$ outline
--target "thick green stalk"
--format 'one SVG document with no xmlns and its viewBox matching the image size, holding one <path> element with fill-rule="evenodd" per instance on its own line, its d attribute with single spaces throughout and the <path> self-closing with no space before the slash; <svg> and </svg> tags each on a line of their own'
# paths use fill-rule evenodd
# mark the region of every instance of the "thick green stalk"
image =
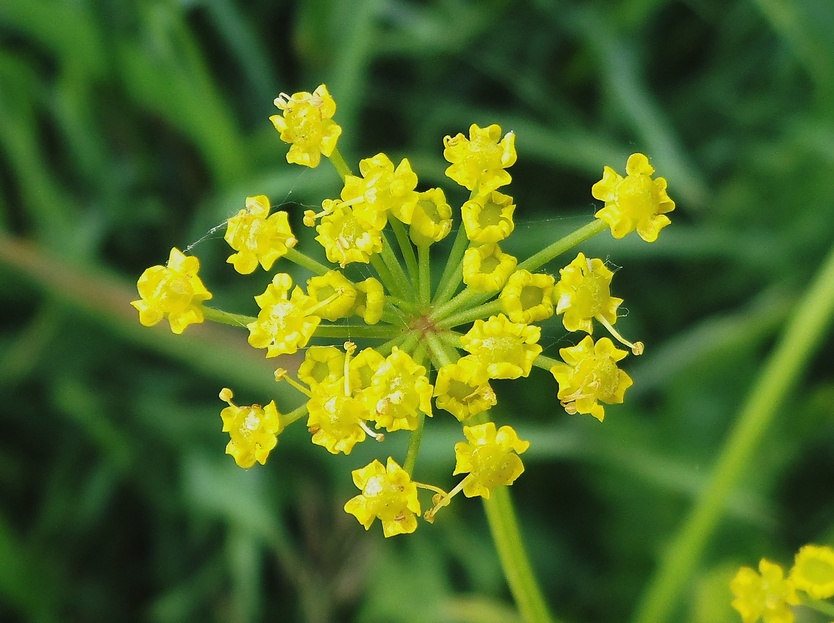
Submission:
<svg viewBox="0 0 834 623">
<path fill-rule="evenodd" d="M 490 529 L 509 587 L 521 615 L 525 623 L 556 623 L 549 611 L 534 573 L 524 545 L 508 487 L 500 486 L 493 488 L 489 499 L 483 501 Z"/>
<path fill-rule="evenodd" d="M 402 332 L 402 328 L 397 326 L 393 326 L 386 324 L 375 325 L 351 324 L 343 325 L 319 325 L 315 331 L 315 337 L 336 338 L 344 338 L 348 339 L 357 338 L 373 338 L 390 339 Z"/>
<path fill-rule="evenodd" d="M 394 253 L 387 236 L 384 231 L 381 234 L 383 241 L 382 250 L 380 254 L 391 274 L 398 283 L 401 290 L 404 294 L 403 298 L 416 300 L 415 285 L 406 273 L 399 260 Z"/>
<path fill-rule="evenodd" d="M 343 181 L 347 175 L 351 175 L 350 169 L 337 147 L 335 148 L 329 157 L 330 162 L 332 163 L 338 174 Z"/>
<path fill-rule="evenodd" d="M 762 438 L 804 367 L 819 346 L 834 312 L 834 248 L 832 248 L 821 269 L 797 306 L 793 316 L 753 387 L 718 457 L 706 487 L 671 541 L 654 576 L 649 583 L 633 620 L 637 623 L 663 623 L 669 619 L 682 593 L 689 585 L 694 570 L 723 513 L 727 499 L 745 472 L 753 467 L 750 463 Z"/>
<path fill-rule="evenodd" d="M 463 224 L 461 223 L 443 272 L 440 279 L 434 300 L 431 302 L 435 305 L 439 305 L 446 302 L 451 299 L 462 279 L 462 262 L 463 256 L 469 243 Z"/>
<path fill-rule="evenodd" d="M 285 257 L 286 259 L 296 264 L 305 268 L 318 275 L 323 275 L 331 269 L 310 257 L 298 251 L 294 248 L 289 248 Z"/>
<path fill-rule="evenodd" d="M 421 304 L 427 307 L 430 305 L 431 297 L 431 274 L 430 249 L 430 245 L 418 246 L 418 255 L 419 259 L 418 270 L 418 279 L 419 299 Z"/>
<path fill-rule="evenodd" d="M 236 314 L 228 312 L 212 307 L 202 306 L 202 310 L 204 315 L 205 320 L 212 321 L 237 327 L 246 327 L 247 324 L 257 321 L 257 318 L 240 314 Z"/>
<path fill-rule="evenodd" d="M 413 280 L 417 279 L 417 259 L 414 252 L 414 248 L 407 232 L 402 222 L 394 217 L 389 217 L 388 221 L 391 226 L 396 238 L 408 271 L 409 277 Z"/>
<path fill-rule="evenodd" d="M 517 270 L 523 270 L 534 271 L 568 250 L 589 239 L 608 228 L 608 224 L 598 219 L 594 220 L 568 235 L 558 240 L 517 265 Z"/>
</svg>

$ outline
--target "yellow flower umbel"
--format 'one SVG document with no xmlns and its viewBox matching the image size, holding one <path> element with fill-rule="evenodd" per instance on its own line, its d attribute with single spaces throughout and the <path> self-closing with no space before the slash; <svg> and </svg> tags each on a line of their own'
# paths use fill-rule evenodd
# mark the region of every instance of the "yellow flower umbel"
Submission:
<svg viewBox="0 0 834 623">
<path fill-rule="evenodd" d="M 586 336 L 577 346 L 560 349 L 560 354 L 565 363 L 558 362 L 549 369 L 559 385 L 558 398 L 568 413 L 590 414 L 601 422 L 604 418 L 604 408 L 600 403 L 612 404 L 623 403 L 624 391 L 634 383 L 629 376 L 617 367 L 617 362 L 623 359 L 627 353 L 614 347 L 610 339 L 602 337 L 596 344 L 590 336 Z"/>
<path fill-rule="evenodd" d="M 782 567 L 763 558 L 759 565 L 759 573 L 749 567 L 741 567 L 729 585 L 734 596 L 731 606 L 740 613 L 743 623 L 756 623 L 760 619 L 765 623 L 794 623 L 795 617 L 789 606 L 799 604 L 799 599 L 792 581 L 785 578 Z"/>
<path fill-rule="evenodd" d="M 667 183 L 663 177 L 652 179 L 654 169 L 644 154 L 634 153 L 627 159 L 625 179 L 611 168 L 605 165 L 602 179 L 592 187 L 592 194 L 594 198 L 605 202 L 605 206 L 594 216 L 608 224 L 614 237 L 621 238 L 635 230 L 642 239 L 648 242 L 655 241 L 660 230 L 671 222 L 665 214 L 674 210 L 675 204 L 666 193 Z"/>
<path fill-rule="evenodd" d="M 229 405 L 221 411 L 223 426 L 222 430 L 229 433 L 231 438 L 226 447 L 226 453 L 233 457 L 238 466 L 245 468 L 251 467 L 257 462 L 263 465 L 272 449 L 277 445 L 277 437 L 283 428 L 275 403 L 271 401 L 265 406 L 255 405 L 239 407 L 232 403 L 233 392 L 225 387 L 220 393 L 220 398 Z"/>
<path fill-rule="evenodd" d="M 790 571 L 790 579 L 796 588 L 805 592 L 813 599 L 826 599 L 834 596 L 834 549 L 828 546 L 804 545 L 796 555 L 794 565 Z"/>
<path fill-rule="evenodd" d="M 485 194 L 511 182 L 511 175 L 505 170 L 516 162 L 515 136 L 511 131 L 502 138 L 500 125 L 492 124 L 484 129 L 474 124 L 470 126 L 468 139 L 461 133 L 453 137 L 447 136 L 444 140 L 444 158 L 452 164 L 446 170 L 446 175 L 453 180 L 471 191 L 476 191 L 480 194 Z"/>
<path fill-rule="evenodd" d="M 367 529 L 379 517 L 385 536 L 415 531 L 420 511 L 417 488 L 435 492 L 428 520 L 458 492 L 488 498 L 496 486 L 512 484 L 524 469 L 519 455 L 529 447 L 510 427 L 491 424 L 489 411 L 498 401 L 490 379 L 510 380 L 530 376 L 533 366 L 550 371 L 559 383 L 558 396 L 568 413 L 588 413 L 602 421 L 605 404 L 621 403 L 631 380 L 617 365 L 626 355 L 606 337 L 595 343 L 590 337 L 560 351 L 564 361 L 547 356 L 539 342 L 543 331 L 537 324 L 560 312 L 566 330 L 592 332 L 596 320 L 637 354 L 642 345 L 625 342 L 613 329 L 621 300 L 610 295 L 611 272 L 602 261 L 580 255 L 560 272 L 558 283 L 548 263 L 605 228 L 603 221 L 593 221 L 525 258 L 504 253 L 498 245 L 515 232 L 515 205 L 511 195 L 498 191 L 512 180 L 507 169 L 516 162 L 515 135 L 495 125 L 469 127 L 469 134 L 443 138 L 448 177 L 471 191 L 465 201 L 452 206 L 442 188 L 423 188 L 407 157 L 395 164 L 384 152 L 359 160 L 356 175 L 335 146 L 342 130 L 333 119 L 337 106 L 323 85 L 313 91 L 280 96 L 275 103 L 283 113 L 270 118 L 289 147 L 288 161 L 313 168 L 325 156 L 343 182 L 337 197 L 323 199 L 320 210 L 304 209 L 303 224 L 316 230 L 317 257 L 299 249 L 286 212 L 271 214 L 268 196 L 247 196 L 245 209 L 230 218 L 225 237 L 235 252 L 228 260 L 240 274 L 258 273 L 257 266 L 275 272 L 262 294 L 248 300 L 252 316 L 202 306 L 211 296 L 197 276 L 198 262 L 174 249 L 167 267 L 150 267 L 138 281 L 141 300 L 134 302 L 143 324 L 152 325 L 167 316 L 175 333 L 204 318 L 249 330 L 248 343 L 271 357 L 304 353 L 286 359 L 286 366 L 299 365 L 295 373 L 279 367 L 274 377 L 299 391 L 299 403 L 279 416 L 274 402 L 237 408 L 225 389 L 224 429 L 233 436 L 227 450 L 245 467 L 265 460 L 282 428 L 305 420 L 313 443 L 334 454 L 349 454 L 369 437 L 384 444 L 393 435 L 407 449 L 401 466 L 389 456 L 386 467 L 377 460 L 352 474 L 360 493 L 344 506 Z M 632 156 L 623 179 L 608 169 L 593 191 L 607 202 L 596 217 L 609 220 L 616 237 L 636 228 L 645 238 L 669 222 L 663 214 L 673 208 L 662 179 L 653 180 L 645 157 Z M 411 479 L 433 404 L 460 421 L 467 441 L 457 444 L 455 474 L 465 474 L 452 491 Z M 805 553 L 795 573 L 813 583 L 812 562 Z M 292 261 L 294 269 L 273 266 Z M 550 344 L 566 339 L 548 335 Z"/>
<path fill-rule="evenodd" d="M 349 500 L 344 507 L 346 512 L 355 516 L 358 521 L 368 530 L 375 520 L 380 519 L 385 537 L 414 532 L 417 526 L 417 516 L 421 511 L 416 484 L 412 482 L 408 473 L 389 457 L 385 467 L 377 459 L 365 467 L 352 472 L 354 484 L 362 493 Z"/>
<path fill-rule="evenodd" d="M 154 266 L 145 270 L 138 280 L 137 287 L 141 299 L 130 303 L 138 310 L 140 323 L 145 326 L 154 326 L 166 316 L 173 334 L 181 334 L 188 325 L 203 322 L 204 318 L 201 302 L 212 298 L 212 294 L 207 290 L 197 274 L 199 269 L 199 260 L 192 256 L 186 256 L 177 249 L 173 247 L 166 266 Z"/>
<path fill-rule="evenodd" d="M 282 115 L 272 115 L 270 120 L 279 132 L 281 140 L 291 144 L 287 157 L 287 162 L 312 167 L 319 166 L 321 155 L 329 157 L 335 149 L 342 130 L 332 119 L 336 109 L 335 102 L 328 92 L 326 86 L 322 84 L 313 93 L 303 92 L 296 93 L 291 96 L 282 93 L 273 103 L 282 111 Z"/>
</svg>

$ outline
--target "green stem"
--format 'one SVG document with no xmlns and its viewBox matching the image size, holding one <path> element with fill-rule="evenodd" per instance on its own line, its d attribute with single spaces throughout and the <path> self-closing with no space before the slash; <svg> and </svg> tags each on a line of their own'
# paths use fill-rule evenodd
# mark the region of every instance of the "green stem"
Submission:
<svg viewBox="0 0 834 623">
<path fill-rule="evenodd" d="M 453 359 L 450 355 L 450 350 L 439 338 L 435 333 L 425 333 L 425 339 L 427 344 L 433 361 L 438 370 L 443 366 L 452 363 Z"/>
<path fill-rule="evenodd" d="M 806 364 L 819 346 L 834 312 L 834 248 L 832 248 L 822 267 L 798 304 L 792 317 L 749 394 L 719 455 L 707 484 L 670 543 L 640 602 L 633 620 L 638 623 L 662 623 L 668 620 L 683 591 L 690 587 L 690 578 L 724 510 L 727 499 L 743 475 L 755 466 L 750 465 L 762 438 Z"/>
<path fill-rule="evenodd" d="M 422 305 L 429 307 L 431 300 L 431 276 L 430 249 L 430 245 L 423 245 L 418 247 L 418 255 L 419 259 L 418 270 L 418 279 L 419 299 Z"/>
<path fill-rule="evenodd" d="M 403 468 L 410 476 L 413 474 L 423 435 L 425 421 L 426 415 L 419 411 L 417 428 L 410 433 L 409 442 Z"/>
<path fill-rule="evenodd" d="M 516 270 L 523 270 L 534 271 L 568 250 L 589 239 L 605 230 L 609 226 L 605 222 L 595 218 L 594 220 L 568 235 L 558 240 L 547 247 L 536 253 L 518 265 Z"/>
<path fill-rule="evenodd" d="M 390 302 L 392 305 L 409 314 L 415 315 L 420 313 L 419 306 L 412 302 L 390 295 L 386 295 L 386 302 Z"/>
<path fill-rule="evenodd" d="M 285 428 L 296 421 L 307 415 L 308 411 L 307 402 L 299 407 L 292 411 L 286 414 L 281 414 L 280 420 L 284 428 Z"/>
<path fill-rule="evenodd" d="M 393 326 L 385 324 L 381 325 L 346 324 L 342 325 L 320 325 L 315 329 L 314 337 L 335 338 L 376 338 L 389 339 L 395 336 L 402 331 L 401 327 Z"/>
<path fill-rule="evenodd" d="M 399 246 L 410 277 L 414 281 L 417 277 L 418 272 L 417 265 L 417 258 L 415 257 L 414 248 L 407 232 L 402 222 L 394 217 L 389 216 L 388 220 L 393 230 Z"/>
<path fill-rule="evenodd" d="M 206 320 L 212 321 L 237 327 L 246 327 L 247 324 L 257 321 L 257 318 L 245 315 L 231 313 L 213 307 L 202 306 L 203 315 Z"/>
<path fill-rule="evenodd" d="M 394 253 L 389 241 L 384 231 L 381 234 L 383 241 L 383 245 L 381 253 L 382 258 L 394 279 L 398 282 L 400 288 L 400 292 L 404 294 L 403 298 L 415 300 L 414 285 L 406 274 L 400 262 Z"/>
<path fill-rule="evenodd" d="M 331 269 L 303 253 L 299 252 L 294 248 L 289 248 L 285 256 L 287 260 L 305 268 L 318 275 L 322 275 L 330 271 Z"/>
<path fill-rule="evenodd" d="M 801 605 L 812 609 L 824 614 L 829 618 L 834 617 L 834 605 L 824 601 L 810 598 L 811 597 L 803 597 L 800 593 Z"/>
<path fill-rule="evenodd" d="M 454 295 L 455 291 L 462 280 L 462 258 L 469 244 L 463 224 L 461 222 L 449 256 L 439 282 L 435 297 L 432 303 L 438 305 L 445 303 Z"/>
<path fill-rule="evenodd" d="M 556 623 L 550 613 L 535 576 L 523 542 L 508 486 L 497 486 L 492 491 L 489 499 L 483 501 L 490 529 L 507 582 L 523 620 L 527 623 Z"/>
<path fill-rule="evenodd" d="M 351 175 L 351 171 L 343 157 L 337 148 L 335 148 L 329 157 L 330 162 L 332 163 L 338 174 L 343 181 L 347 175 Z"/>
<path fill-rule="evenodd" d="M 534 359 L 533 364 L 536 367 L 549 371 L 554 365 L 558 363 L 562 363 L 560 360 L 543 355 L 540 354 Z"/>
<path fill-rule="evenodd" d="M 404 294 L 401 290 L 400 282 L 395 278 L 388 268 L 386 264 L 379 255 L 374 254 L 370 256 L 370 262 L 376 271 L 379 278 L 385 289 L 393 294 L 397 299 L 404 299 Z"/>
<path fill-rule="evenodd" d="M 438 327 L 450 328 L 471 322 L 477 319 L 491 316 L 501 312 L 501 301 L 496 300 L 476 307 L 462 310 L 458 313 L 450 315 L 437 322 Z"/>
</svg>

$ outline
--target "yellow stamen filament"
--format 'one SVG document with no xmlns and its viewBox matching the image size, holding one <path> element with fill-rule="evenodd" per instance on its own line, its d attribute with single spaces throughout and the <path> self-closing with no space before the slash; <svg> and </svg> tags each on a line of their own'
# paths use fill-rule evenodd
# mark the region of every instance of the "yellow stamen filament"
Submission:
<svg viewBox="0 0 834 623">
<path fill-rule="evenodd" d="M 634 355 L 637 356 L 641 355 L 644 351 L 644 344 L 638 341 L 633 343 L 626 340 L 602 315 L 598 315 L 594 318 L 604 326 L 605 326 L 611 335 L 621 343 L 629 347 Z"/>
</svg>

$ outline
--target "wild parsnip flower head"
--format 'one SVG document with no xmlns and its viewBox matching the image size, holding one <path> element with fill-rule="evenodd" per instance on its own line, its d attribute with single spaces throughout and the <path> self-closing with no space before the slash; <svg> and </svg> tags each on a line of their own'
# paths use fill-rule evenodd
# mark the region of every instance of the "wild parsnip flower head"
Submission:
<svg viewBox="0 0 834 623">
<path fill-rule="evenodd" d="M 519 439 L 514 429 L 509 426 L 502 426 L 498 430 L 493 422 L 472 426 L 464 426 L 463 431 L 467 441 L 455 444 L 456 465 L 453 474 L 469 473 L 468 478 L 464 480 L 463 492 L 466 497 L 480 496 L 489 499 L 492 489 L 499 485 L 510 485 L 523 473 L 524 467 L 519 456 L 529 448 L 530 443 Z"/>
<path fill-rule="evenodd" d="M 220 412 L 223 423 L 222 431 L 229 433 L 231 438 L 226 447 L 226 453 L 233 457 L 238 466 L 245 468 L 251 467 L 257 462 L 263 465 L 272 450 L 277 444 L 277 437 L 283 428 L 275 403 L 271 401 L 265 406 L 255 405 L 239 407 L 232 403 L 233 392 L 225 387 L 220 394 L 220 398 L 229 405 Z"/>
<path fill-rule="evenodd" d="M 385 467 L 376 459 L 365 467 L 352 472 L 354 484 L 362 493 L 349 500 L 344 507 L 346 512 L 355 516 L 367 531 L 375 520 L 380 519 L 385 537 L 414 532 L 417 527 L 417 516 L 422 511 L 417 495 L 417 485 L 411 481 L 410 475 L 390 456 Z"/>
<path fill-rule="evenodd" d="M 265 195 L 246 197 L 246 207 L 228 221 L 227 229 L 224 237 L 227 243 L 238 252 L 229 256 L 227 262 L 233 264 L 236 271 L 242 274 L 251 274 L 259 263 L 264 270 L 269 270 L 275 261 L 286 254 L 288 250 L 298 244 L 289 226 L 287 211 L 280 211 L 270 215 L 270 201 Z"/>
<path fill-rule="evenodd" d="M 130 303 L 139 311 L 139 322 L 145 326 L 153 326 L 167 317 L 173 334 L 181 334 L 188 325 L 203 322 L 204 318 L 201 303 L 212 298 L 212 294 L 206 288 L 198 276 L 199 260 L 195 257 L 185 255 L 174 247 L 170 253 L 166 266 L 154 266 L 145 270 L 137 282 L 138 291 L 141 298 Z"/>
<path fill-rule="evenodd" d="M 794 623 L 795 617 L 789 606 L 799 604 L 799 599 L 793 582 L 784 576 L 782 567 L 763 558 L 759 564 L 759 573 L 749 567 L 741 567 L 729 585 L 734 596 L 731 606 L 740 613 L 743 623 L 755 623 L 761 619 L 765 623 Z"/>
<path fill-rule="evenodd" d="M 828 546 L 804 545 L 796 555 L 794 564 L 790 571 L 790 580 L 796 588 L 805 592 L 813 599 L 826 599 L 834 596 L 834 549 Z"/>
<path fill-rule="evenodd" d="M 590 414 L 601 422 L 604 418 L 604 407 L 599 403 L 614 404 L 623 403 L 625 390 L 634 383 L 629 376 L 617 367 L 617 363 L 627 356 L 626 351 L 617 349 L 609 338 L 602 338 L 595 343 L 590 336 L 586 336 L 580 343 L 573 347 L 560 349 L 560 354 L 565 363 L 558 362 L 549 369 L 559 385 L 558 398 L 568 413 Z"/>
<path fill-rule="evenodd" d="M 452 164 L 446 170 L 446 175 L 459 184 L 471 191 L 476 191 L 480 194 L 486 194 L 511 182 L 511 176 L 505 169 L 513 165 L 517 157 L 515 147 L 515 135 L 511 131 L 501 138 L 501 128 L 496 123 L 482 129 L 477 124 L 472 124 L 469 129 L 469 139 L 460 133 L 454 137 L 447 136 L 444 140 L 444 158 Z"/>
<path fill-rule="evenodd" d="M 386 537 L 415 531 L 421 510 L 418 489 L 433 491 L 432 505 L 424 517 L 429 521 L 459 493 L 488 498 L 497 486 L 510 486 L 525 469 L 519 456 L 530 446 L 509 426 L 498 427 L 490 421 L 490 409 L 499 402 L 490 380 L 527 378 L 534 366 L 551 371 L 559 385 L 558 396 L 568 413 L 589 413 L 602 421 L 603 405 L 621 402 L 632 379 L 616 365 L 627 355 L 606 338 L 594 343 L 591 337 L 560 351 L 563 361 L 544 355 L 539 323 L 560 312 L 566 329 L 591 332 L 595 320 L 636 354 L 643 346 L 626 342 L 613 328 L 621 300 L 610 296 L 611 271 L 599 260 L 580 255 L 555 277 L 549 263 L 599 227 L 585 227 L 523 259 L 503 252 L 498 245 L 514 233 L 516 206 L 511 196 L 498 190 L 512 181 L 507 169 L 516 162 L 515 135 L 492 125 L 442 139 L 449 177 L 472 192 L 464 203 L 451 206 L 442 188 L 423 189 L 407 157 L 395 164 L 385 152 L 360 160 L 355 175 L 336 146 L 341 130 L 333 119 L 337 106 L 323 85 L 313 92 L 279 96 L 275 103 L 283 113 L 270 118 L 289 146 L 288 161 L 306 166 L 318 166 L 322 155 L 330 160 L 343 183 L 338 195 L 322 201 L 320 210 L 307 209 L 300 215 L 271 211 L 268 196 L 247 196 L 245 209 L 229 218 L 225 239 L 234 252 L 229 259 L 239 273 L 258 279 L 257 265 L 273 273 L 263 293 L 248 301 L 251 316 L 202 306 L 211 296 L 197 276 L 198 260 L 173 250 L 167 266 L 150 267 L 137 282 L 141 299 L 134 302 L 143 324 L 154 324 L 167 316 L 175 333 L 204 318 L 249 329 L 248 343 L 271 357 L 299 352 L 297 372 L 278 367 L 274 379 L 295 388 L 301 397 L 298 405 L 279 414 L 275 402 L 238 408 L 224 389 L 223 429 L 232 437 L 226 449 L 242 467 L 264 462 L 283 428 L 305 419 L 312 443 L 333 454 L 348 454 L 370 438 L 383 445 L 389 435 L 410 437 L 402 466 L 390 456 L 353 472 L 354 483 L 362 492 L 344 506 L 367 529 L 379 518 Z M 645 161 L 632 157 L 625 179 L 609 174 L 593 188 L 606 190 L 606 206 L 597 217 L 618 216 L 612 229 L 617 237 L 631 227 L 643 234 L 664 225 L 662 213 L 647 216 L 649 198 L 666 211 L 665 182 L 653 179 Z M 446 450 L 457 457 L 454 475 L 463 475 L 451 490 L 412 479 L 424 432 L 435 406 L 460 421 L 466 441 Z M 317 256 L 301 248 L 288 225 L 299 216 L 306 227 L 316 228 Z M 298 274 L 283 266 L 293 262 Z"/>
<path fill-rule="evenodd" d="M 627 159 L 625 179 L 611 168 L 605 165 L 602 179 L 592 187 L 592 194 L 594 198 L 605 202 L 605 206 L 596 213 L 595 217 L 602 220 L 610 226 L 612 235 L 616 238 L 621 238 L 635 230 L 641 238 L 647 242 L 655 242 L 660 230 L 671 222 L 665 214 L 674 210 L 675 204 L 666 193 L 667 183 L 664 177 L 653 179 L 654 169 L 644 154 L 634 153 Z"/>
<path fill-rule="evenodd" d="M 281 94 L 273 103 L 282 111 L 282 115 L 272 115 L 270 120 L 279 132 L 281 140 L 291 144 L 287 157 L 287 162 L 312 167 L 318 167 L 322 155 L 329 157 L 333 152 L 343 129 L 331 119 L 336 111 L 336 104 L 323 83 L 313 93 L 301 92 L 291 95 Z"/>
</svg>

